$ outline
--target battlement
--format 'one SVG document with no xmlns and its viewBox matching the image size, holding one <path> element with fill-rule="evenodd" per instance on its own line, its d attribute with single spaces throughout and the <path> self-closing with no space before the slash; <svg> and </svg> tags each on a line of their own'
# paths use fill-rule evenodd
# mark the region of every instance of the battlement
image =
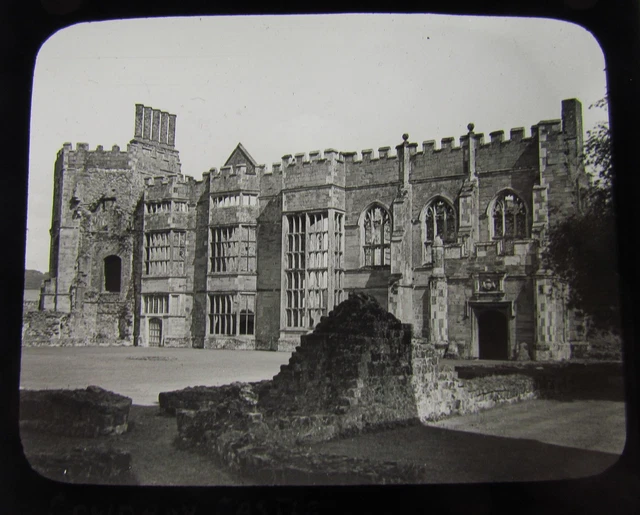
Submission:
<svg viewBox="0 0 640 515">
<path fill-rule="evenodd" d="M 176 121 L 176 115 L 141 104 L 136 104 L 135 109 L 135 120 L 134 139 L 138 139 L 146 142 L 157 143 L 171 147 L 175 147 Z"/>
<path fill-rule="evenodd" d="M 106 170 L 130 170 L 132 167 L 129 151 L 122 151 L 118 145 L 113 145 L 111 150 L 104 150 L 103 145 L 98 145 L 95 149 L 91 150 L 89 144 L 84 142 L 76 143 L 75 147 L 67 141 L 58 152 L 57 159 L 63 161 L 65 167 L 69 169 L 83 170 L 87 171 L 103 169 Z"/>
<path fill-rule="evenodd" d="M 189 185 L 192 183 L 200 182 L 195 180 L 192 176 L 184 175 L 164 175 L 156 176 L 145 178 L 145 185 L 149 187 L 157 186 L 178 185 Z"/>
<path fill-rule="evenodd" d="M 333 162 L 342 161 L 342 157 L 340 152 L 332 148 L 328 148 L 322 152 L 319 150 L 314 150 L 307 153 L 303 152 L 297 153 L 293 155 L 289 154 L 285 155 L 281 158 L 281 163 L 274 163 L 272 166 L 272 171 L 280 171 L 280 169 L 285 169 L 290 166 L 300 166 L 309 165 L 315 163 Z"/>
<path fill-rule="evenodd" d="M 456 138 L 452 136 L 444 137 L 439 140 L 424 140 L 420 147 L 418 143 L 405 143 L 410 156 L 423 156 L 441 153 L 445 154 L 458 152 L 468 147 L 471 137 L 476 149 L 489 149 L 510 144 L 516 152 L 515 144 L 529 145 L 532 140 L 544 134 L 545 138 L 562 134 L 569 138 L 581 137 L 581 103 L 575 99 L 562 100 L 562 119 L 543 120 L 531 126 L 527 134 L 524 127 L 513 127 L 508 132 L 503 129 L 494 130 L 488 133 L 487 142 L 484 133 L 475 133 L 473 124 L 468 125 L 469 132 Z M 332 148 L 283 155 L 279 162 L 274 162 L 270 166 L 263 164 L 255 165 L 255 174 L 261 177 L 276 174 L 282 174 L 290 167 L 315 169 L 313 165 L 329 163 L 349 163 L 362 164 L 397 160 L 404 143 L 394 146 L 378 147 L 377 152 L 371 148 L 358 151 L 339 151 Z M 213 179 L 252 174 L 242 164 L 234 166 L 225 166 L 219 169 L 213 168 L 205 174 Z"/>
<path fill-rule="evenodd" d="M 240 175 L 257 176 L 256 171 L 249 168 L 244 164 L 239 164 L 234 166 L 230 165 L 224 166 L 220 168 L 211 168 L 208 172 L 204 172 L 208 175 L 213 179 L 223 179 L 229 177 L 235 177 Z M 264 168 L 264 164 L 260 166 Z"/>
<path fill-rule="evenodd" d="M 72 143 L 68 142 L 64 142 L 62 149 L 58 153 L 66 152 L 75 153 L 77 152 L 88 153 L 107 154 L 112 153 L 123 154 L 127 154 L 127 151 L 122 151 L 119 145 L 113 144 L 111 150 L 105 151 L 103 145 L 97 145 L 94 150 L 90 150 L 90 144 L 85 142 L 80 142 L 76 143 L 76 150 L 74 150 Z"/>
</svg>

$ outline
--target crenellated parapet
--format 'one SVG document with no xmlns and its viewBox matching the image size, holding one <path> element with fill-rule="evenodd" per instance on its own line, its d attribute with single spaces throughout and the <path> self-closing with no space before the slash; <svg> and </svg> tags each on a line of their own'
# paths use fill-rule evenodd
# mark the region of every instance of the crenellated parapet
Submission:
<svg viewBox="0 0 640 515">
<path fill-rule="evenodd" d="M 114 144 L 110 150 L 105 151 L 103 145 L 97 145 L 95 149 L 91 150 L 89 143 L 76 143 L 75 151 L 71 143 L 64 143 L 62 148 L 58 153 L 58 159 L 62 159 L 64 165 L 68 168 L 72 168 L 85 170 L 98 169 L 126 170 L 131 168 L 128 152 L 122 151 L 118 145 Z"/>
<path fill-rule="evenodd" d="M 162 175 L 145 178 L 145 192 L 146 198 L 160 199 L 167 198 L 185 199 L 191 197 L 191 191 L 197 182 L 193 177 L 182 175 Z"/>
<path fill-rule="evenodd" d="M 282 157 L 280 169 L 283 179 L 283 189 L 288 190 L 304 188 L 335 186 L 344 187 L 345 179 L 345 173 L 341 153 L 335 149 L 329 148 L 321 152 L 317 150 L 306 153 L 289 154 Z"/>
<path fill-rule="evenodd" d="M 187 229 L 191 227 L 194 217 L 197 200 L 202 181 L 197 181 L 189 176 L 175 175 L 177 176 L 159 176 L 146 178 L 143 200 L 144 224 L 144 231 L 152 231 L 176 229 Z"/>
<path fill-rule="evenodd" d="M 345 151 L 340 153 L 342 161 L 346 163 L 356 163 L 392 160 L 396 160 L 398 156 L 392 151 L 392 147 L 386 146 L 380 148 L 379 146 L 377 156 L 373 149 L 365 149 L 359 152 L 349 151 Z"/>
<path fill-rule="evenodd" d="M 258 194 L 260 187 L 260 179 L 261 175 L 257 173 L 254 167 L 249 167 L 244 164 L 239 164 L 235 165 L 230 165 L 219 168 L 211 168 L 208 174 L 210 191 L 212 195 L 219 193 L 227 193 L 244 191 Z"/>
</svg>

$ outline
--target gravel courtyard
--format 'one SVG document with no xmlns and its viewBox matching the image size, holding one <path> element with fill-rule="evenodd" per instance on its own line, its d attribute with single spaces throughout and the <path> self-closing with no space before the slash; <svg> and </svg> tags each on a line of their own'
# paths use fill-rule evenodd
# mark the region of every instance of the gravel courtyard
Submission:
<svg viewBox="0 0 640 515">
<path fill-rule="evenodd" d="M 24 347 L 22 351 L 20 388 L 27 389 L 84 388 L 90 385 L 95 385 L 132 398 L 134 404 L 145 406 L 158 405 L 158 393 L 197 385 L 214 386 L 226 384 L 236 381 L 258 381 L 271 378 L 280 371 L 280 366 L 288 362 L 291 353 L 280 352 L 131 347 Z"/>
<path fill-rule="evenodd" d="M 454 417 L 425 426 L 389 430 L 315 445 L 310 451 L 322 454 L 365 456 L 373 459 L 428 462 L 433 466 L 432 482 L 536 480 L 587 476 L 599 473 L 615 463 L 624 445 L 625 437 L 624 402 L 597 400 L 576 400 L 565 402 L 546 400 L 536 400 L 497 408 L 477 414 Z M 176 435 L 175 419 L 158 416 L 152 407 L 157 405 L 158 392 L 198 385 L 219 385 L 239 381 L 255 381 L 272 378 L 289 359 L 290 353 L 157 348 L 94 347 L 90 348 L 23 348 L 21 379 L 21 389 L 80 388 L 93 384 L 133 398 L 132 418 L 136 425 L 133 432 L 116 438 L 118 445 L 133 453 L 136 475 L 142 484 L 188 485 L 207 484 L 244 484 L 244 479 L 230 476 L 224 469 L 193 453 L 178 452 L 171 443 Z M 27 452 L 52 446 L 46 438 L 24 434 Z M 176 475 L 176 463 L 181 471 Z M 484 466 L 490 460 L 491 467 Z"/>
</svg>

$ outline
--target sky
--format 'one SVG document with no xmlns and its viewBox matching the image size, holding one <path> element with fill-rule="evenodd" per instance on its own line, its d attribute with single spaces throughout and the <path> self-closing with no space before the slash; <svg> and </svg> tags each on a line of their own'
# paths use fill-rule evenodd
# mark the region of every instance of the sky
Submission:
<svg viewBox="0 0 640 515">
<path fill-rule="evenodd" d="M 572 97 L 582 100 L 585 131 L 608 117 L 605 111 L 587 108 L 606 94 L 605 63 L 601 49 L 593 36 L 581 27 L 557 20 L 422 15 L 374 15 L 257 16 L 141 19 L 77 24 L 55 33 L 41 46 L 34 69 L 30 146 L 26 268 L 48 271 L 54 159 L 63 142 L 88 142 L 92 151 L 99 144 L 107 150 L 117 143 L 123 150 L 134 135 L 134 104 L 139 103 L 176 114 L 176 143 L 184 173 L 200 180 L 203 171 L 222 166 L 239 141 L 259 163 L 270 165 L 285 155 L 333 148 L 344 152 L 398 145 L 406 132 L 412 142 L 464 135 L 469 121 L 475 124 L 475 133 L 505 130 L 521 126 L 527 129 L 540 120 L 560 118 L 561 100 Z"/>
</svg>

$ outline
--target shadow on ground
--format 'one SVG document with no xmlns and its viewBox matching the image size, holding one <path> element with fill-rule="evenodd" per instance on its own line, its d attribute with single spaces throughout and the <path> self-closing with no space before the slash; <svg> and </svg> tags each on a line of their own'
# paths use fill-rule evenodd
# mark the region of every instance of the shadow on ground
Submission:
<svg viewBox="0 0 640 515">
<path fill-rule="evenodd" d="M 418 464 L 424 471 L 424 483 L 496 482 L 550 480 L 593 476 L 603 472 L 617 461 L 618 455 L 610 453 L 582 450 L 525 439 L 491 436 L 416 424 L 412 426 L 376 432 L 308 446 L 303 449 L 310 454 L 356 457 L 387 462 Z M 97 438 L 63 437 L 29 431 L 22 431 L 22 438 L 27 458 L 45 452 L 60 456 L 72 455 L 72 450 L 81 447 L 109 448 L 117 452 L 129 453 L 131 457 L 131 470 L 122 484 L 161 485 L 243 485 L 256 484 L 254 480 L 233 475 L 223 466 L 215 463 L 212 458 L 192 451 L 178 449 L 173 443 L 177 433 L 175 418 L 159 415 L 157 408 L 133 405 L 130 412 L 131 429 L 123 435 Z M 89 478 L 65 476 L 60 468 L 73 469 L 58 460 L 57 465 L 49 463 L 47 470 L 35 469 L 49 478 L 78 483 L 118 483 L 118 478 L 100 478 L 95 474 Z M 318 471 L 321 484 L 356 484 L 360 482 L 357 476 L 337 479 Z M 55 471 L 51 466 L 58 466 L 61 470 Z"/>
<path fill-rule="evenodd" d="M 588 477 L 600 474 L 617 462 L 619 455 L 603 452 L 583 450 L 543 443 L 528 439 L 520 439 L 477 434 L 454 430 L 416 425 L 411 427 L 366 434 L 355 437 L 318 444 L 309 447 L 309 451 L 314 453 L 345 456 L 419 464 L 426 469 L 425 482 L 434 483 L 498 482 L 551 480 Z"/>
</svg>

